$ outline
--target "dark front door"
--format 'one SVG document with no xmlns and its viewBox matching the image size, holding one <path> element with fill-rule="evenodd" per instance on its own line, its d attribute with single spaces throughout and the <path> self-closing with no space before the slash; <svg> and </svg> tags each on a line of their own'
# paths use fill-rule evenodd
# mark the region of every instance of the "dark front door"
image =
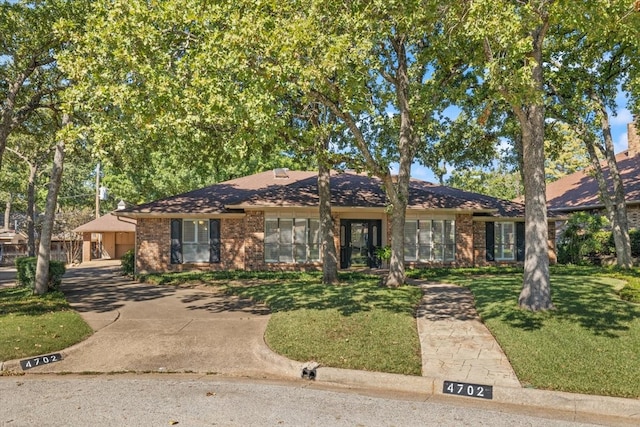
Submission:
<svg viewBox="0 0 640 427">
<path fill-rule="evenodd" d="M 342 220 L 340 230 L 340 252 L 341 268 L 359 267 L 377 267 L 378 261 L 375 255 L 375 249 L 381 245 L 381 220 Z"/>
</svg>

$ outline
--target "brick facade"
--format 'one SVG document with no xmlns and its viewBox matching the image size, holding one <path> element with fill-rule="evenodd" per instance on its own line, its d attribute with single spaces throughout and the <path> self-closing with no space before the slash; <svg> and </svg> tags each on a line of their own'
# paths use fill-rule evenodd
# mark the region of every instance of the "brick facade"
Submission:
<svg viewBox="0 0 640 427">
<path fill-rule="evenodd" d="M 640 229 L 640 205 L 627 205 L 627 211 L 628 223 L 629 229 Z"/>
<path fill-rule="evenodd" d="M 171 218 L 138 218 L 136 241 L 136 271 L 142 274 L 146 273 L 168 271 L 180 271 L 193 269 L 206 270 L 247 270 L 251 271 L 268 270 L 318 270 L 322 268 L 322 263 L 264 263 L 264 211 L 248 211 L 244 217 L 232 218 L 222 218 L 220 231 L 221 243 L 221 263 L 183 264 L 170 264 L 171 240 Z M 456 261 L 451 263 L 407 263 L 408 267 L 426 267 L 440 265 L 447 265 L 464 267 L 493 265 L 497 263 L 486 261 L 486 249 L 485 222 L 474 221 L 471 214 L 457 214 L 455 218 L 456 230 Z M 556 263 L 555 242 L 555 224 L 549 223 L 549 254 L 551 263 Z M 336 250 L 340 254 L 340 215 L 333 215 L 333 221 Z M 388 216 L 385 225 L 387 242 L 390 242 L 391 224 Z M 503 265 L 516 262 L 504 262 Z"/>
<path fill-rule="evenodd" d="M 136 273 L 143 273 L 171 271 L 170 257 L 171 249 L 171 234 L 170 232 L 171 220 L 167 218 L 158 219 L 156 218 L 142 218 L 137 220 L 136 233 Z"/>
<path fill-rule="evenodd" d="M 469 214 L 458 214 L 455 219 L 456 237 L 456 266 L 467 267 L 473 266 L 474 260 L 474 240 L 473 217 Z"/>
</svg>

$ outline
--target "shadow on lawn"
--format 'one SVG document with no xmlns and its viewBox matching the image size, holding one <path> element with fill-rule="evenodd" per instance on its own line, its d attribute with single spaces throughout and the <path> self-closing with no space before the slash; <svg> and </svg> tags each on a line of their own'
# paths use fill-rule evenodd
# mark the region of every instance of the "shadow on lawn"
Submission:
<svg viewBox="0 0 640 427">
<path fill-rule="evenodd" d="M 379 278 L 374 276 L 364 276 L 357 278 L 351 277 L 352 283 L 341 285 L 325 285 L 312 281 L 292 281 L 285 283 L 278 283 L 255 286 L 227 286 L 229 293 L 266 303 L 273 312 L 290 311 L 302 309 L 312 309 L 316 310 L 335 309 L 343 315 L 348 316 L 359 312 L 370 311 L 375 308 L 398 313 L 413 313 L 413 307 L 410 301 L 419 301 L 420 291 L 414 287 L 405 287 L 393 289 L 378 286 Z"/>
<path fill-rule="evenodd" d="M 469 285 L 475 297 L 477 309 L 485 321 L 494 318 L 498 318 L 515 328 L 526 330 L 537 330 L 544 326 L 545 322 L 551 318 L 576 324 L 590 331 L 595 335 L 617 338 L 619 333 L 629 330 L 629 322 L 640 316 L 640 308 L 619 299 L 612 287 L 596 277 L 580 276 L 552 276 L 551 290 L 555 310 L 535 313 L 519 309 L 517 303 L 521 287 L 521 279 L 511 276 L 477 276 Z"/>
</svg>

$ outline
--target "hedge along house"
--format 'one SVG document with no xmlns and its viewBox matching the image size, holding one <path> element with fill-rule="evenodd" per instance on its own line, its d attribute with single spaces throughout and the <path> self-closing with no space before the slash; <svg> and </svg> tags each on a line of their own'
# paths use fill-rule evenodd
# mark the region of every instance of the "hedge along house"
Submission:
<svg viewBox="0 0 640 427">
<path fill-rule="evenodd" d="M 115 212 L 116 215 L 136 219 L 136 272 L 141 273 L 191 270 L 287 270 L 318 269 L 322 267 L 317 172 L 293 171 L 278 169 L 220 183 L 186 193 Z M 474 266 L 521 262 L 524 258 L 524 205 L 438 185 L 411 179 L 405 230 L 405 264 L 410 267 L 431 266 Z M 347 171 L 331 173 L 331 198 L 335 240 L 340 259 L 340 268 L 380 266 L 375 250 L 390 243 L 390 216 L 387 212 L 387 199 L 379 179 Z M 555 261 L 555 229 L 550 221 L 550 258 Z"/>
</svg>

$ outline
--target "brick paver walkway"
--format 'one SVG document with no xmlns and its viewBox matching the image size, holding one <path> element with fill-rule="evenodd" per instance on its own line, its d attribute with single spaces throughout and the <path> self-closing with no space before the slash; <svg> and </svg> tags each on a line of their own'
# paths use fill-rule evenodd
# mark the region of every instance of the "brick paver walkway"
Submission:
<svg viewBox="0 0 640 427">
<path fill-rule="evenodd" d="M 513 387 L 521 386 L 508 360 L 493 336 L 480 320 L 474 306 L 473 296 L 468 289 L 456 285 L 414 282 L 423 289 L 424 296 L 417 314 L 418 328 L 422 350 L 422 375 L 446 380 Z"/>
</svg>

